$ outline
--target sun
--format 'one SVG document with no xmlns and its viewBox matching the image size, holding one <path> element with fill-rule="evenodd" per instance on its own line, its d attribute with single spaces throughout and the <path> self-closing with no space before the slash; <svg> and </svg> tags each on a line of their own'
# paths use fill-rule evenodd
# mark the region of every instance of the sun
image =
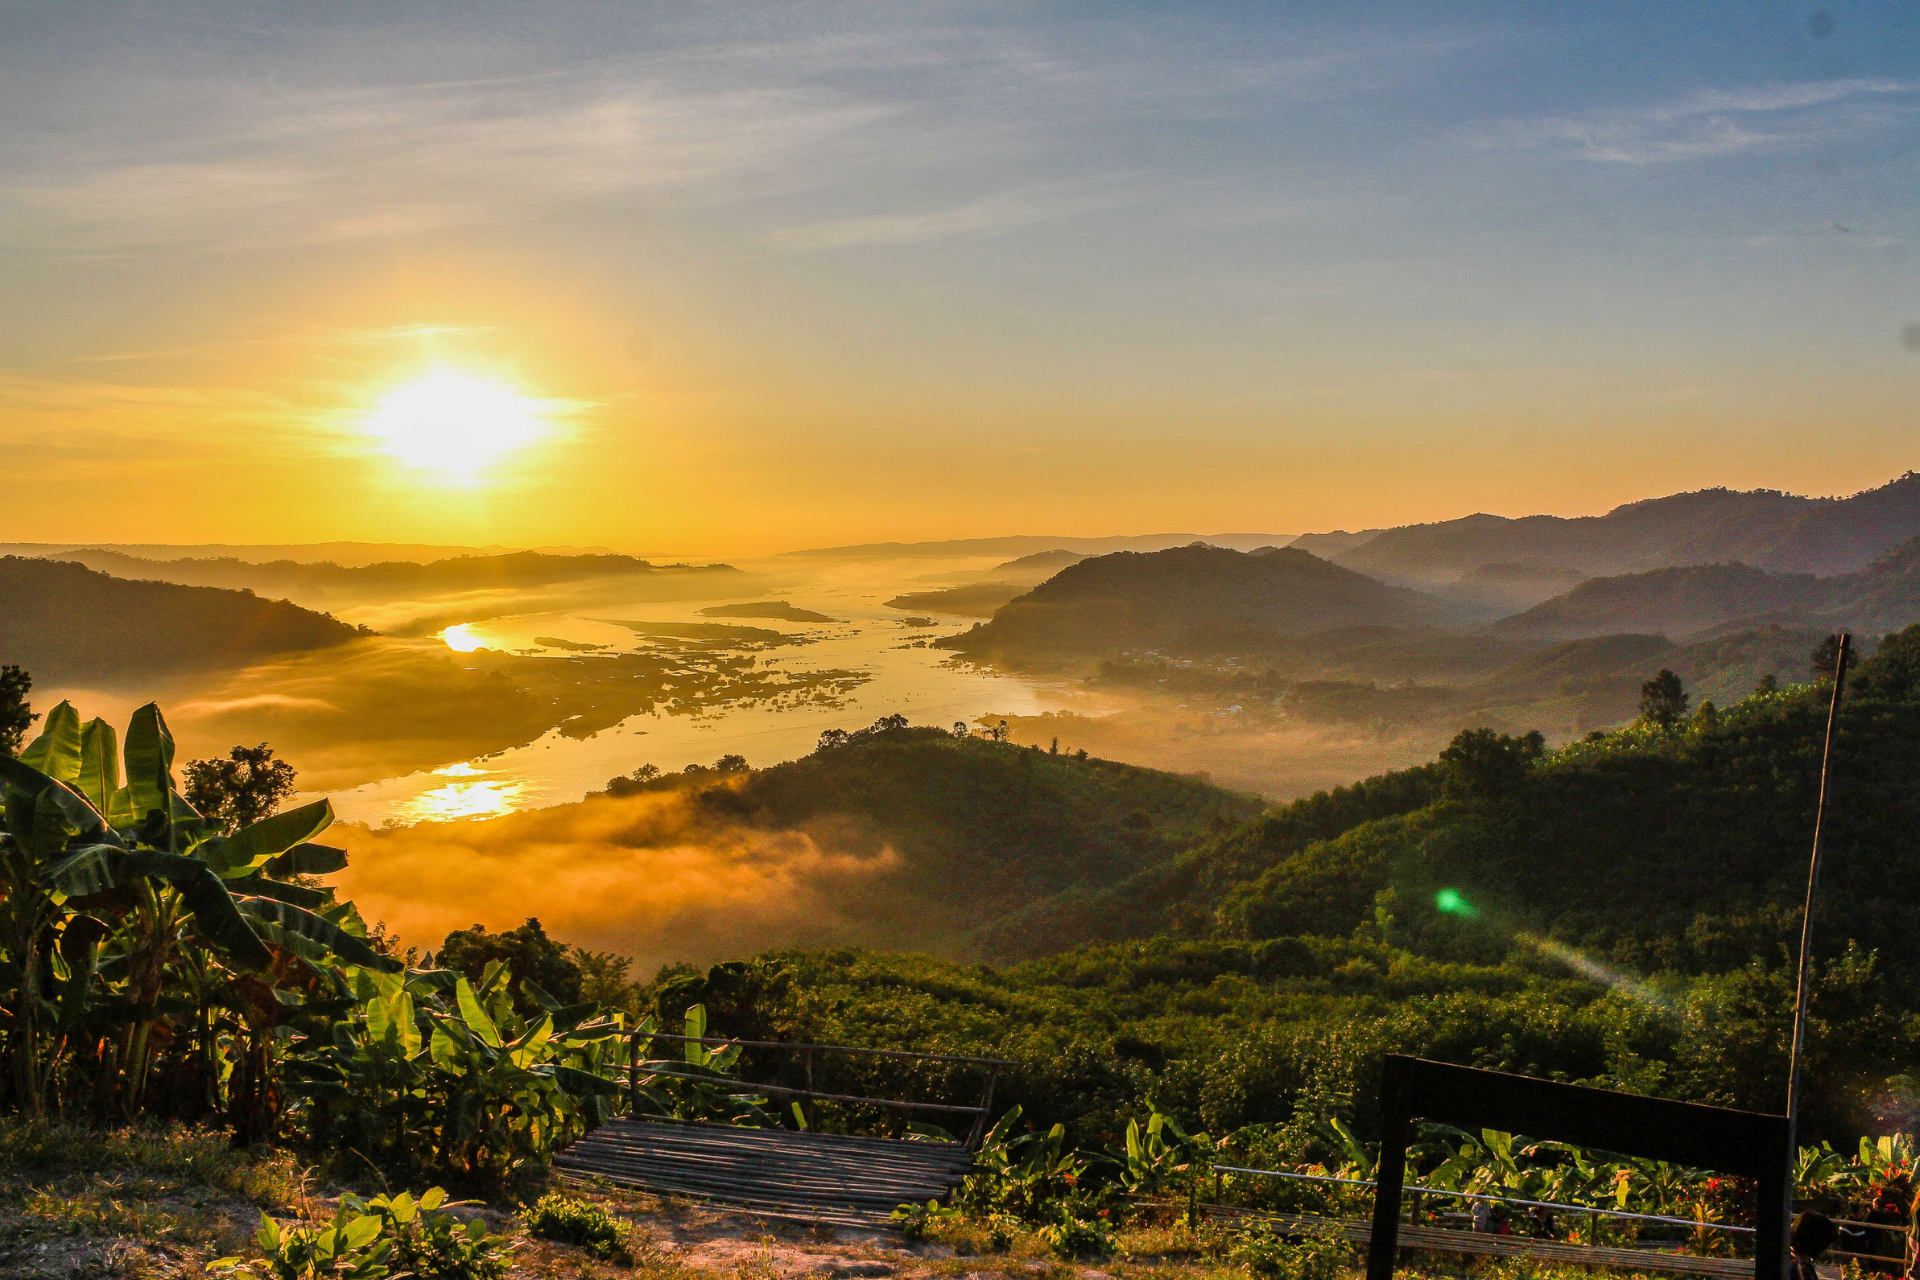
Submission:
<svg viewBox="0 0 1920 1280">
<path fill-rule="evenodd" d="M 450 483 L 472 483 L 505 456 L 544 437 L 551 429 L 537 405 L 498 382 L 452 370 L 439 369 L 387 392 L 364 421 L 364 430 L 390 455 L 406 465 Z"/>
</svg>

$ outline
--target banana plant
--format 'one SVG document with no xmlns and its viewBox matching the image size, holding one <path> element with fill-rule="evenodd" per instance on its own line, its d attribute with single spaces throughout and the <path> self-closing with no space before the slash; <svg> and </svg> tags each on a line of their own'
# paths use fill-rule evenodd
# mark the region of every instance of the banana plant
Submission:
<svg viewBox="0 0 1920 1280">
<path fill-rule="evenodd" d="M 648 1058 L 639 1063 L 635 1100 L 643 1112 L 666 1118 L 753 1127 L 773 1127 L 778 1123 L 765 1097 L 741 1090 L 736 1072 L 743 1047 L 731 1042 L 709 1049 L 707 1013 L 703 1004 L 694 1004 L 685 1011 L 683 1022 L 684 1041 L 677 1057 Z M 638 1029 L 648 1044 L 655 1025 L 649 1020 Z"/>
<path fill-rule="evenodd" d="M 301 1117 L 310 1143 L 360 1154 L 382 1168 L 458 1173 L 464 1176 L 499 1175 L 606 1119 L 621 1091 L 620 1050 L 625 1024 L 590 1004 L 563 1006 L 530 981 L 518 984 L 538 1016 L 518 1014 L 510 992 L 511 973 L 496 961 L 475 985 L 453 971 L 356 972 L 349 1008 L 308 1025 L 287 1056 L 287 1087 L 304 1103 Z"/>
<path fill-rule="evenodd" d="M 333 819 L 325 800 L 262 820 L 232 836 L 217 836 L 177 791 L 173 776 L 174 742 L 157 705 L 147 704 L 134 713 L 121 751 L 113 728 L 100 718 L 83 724 L 70 702 L 48 712 L 40 735 L 16 759 L 0 756 L 0 942 L 10 1019 L 6 1041 L 15 1106 L 38 1115 L 64 1039 L 86 1014 L 102 977 L 119 988 L 114 1048 L 118 1109 L 131 1118 L 142 1106 L 168 979 L 185 957 L 204 972 L 209 962 L 232 974 L 270 972 L 283 951 L 305 958 L 321 953 L 352 966 L 397 967 L 336 922 L 302 904 L 302 887 L 279 879 L 300 869 L 344 865 L 344 854 L 308 842 Z"/>
<path fill-rule="evenodd" d="M 1173 1118 L 1153 1107 L 1144 1128 L 1131 1118 L 1126 1131 L 1122 1180 L 1128 1191 L 1142 1195 L 1158 1194 L 1190 1181 L 1210 1168 L 1211 1142 L 1205 1134 L 1196 1136 L 1187 1134 Z"/>
</svg>

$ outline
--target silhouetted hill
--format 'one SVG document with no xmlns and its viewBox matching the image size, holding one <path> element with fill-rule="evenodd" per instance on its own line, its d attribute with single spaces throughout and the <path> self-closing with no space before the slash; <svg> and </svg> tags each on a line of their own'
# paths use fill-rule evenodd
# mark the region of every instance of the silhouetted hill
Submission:
<svg viewBox="0 0 1920 1280">
<path fill-rule="evenodd" d="M 1453 620 L 1457 616 L 1445 603 L 1408 589 L 1390 586 L 1295 549 L 1272 548 L 1249 554 L 1200 544 L 1152 553 L 1123 552 L 1080 561 L 997 611 L 991 621 L 943 643 L 968 654 L 1036 658 L 1089 656 L 1171 644 L 1197 629 L 1237 622 L 1289 635 L 1353 626 L 1408 627 Z"/>
<path fill-rule="evenodd" d="M 1563 637 L 1640 630 L 1678 637 L 1764 623 L 1851 628 L 1875 634 L 1899 629 L 1920 619 L 1920 538 L 1914 538 L 1888 552 L 1858 572 L 1820 579 L 1808 574 L 1778 574 L 1740 564 L 1702 565 L 1591 579 L 1571 591 L 1494 624 L 1496 633 L 1514 637 Z"/>
<path fill-rule="evenodd" d="M 353 639 L 362 632 L 327 615 L 241 591 L 117 578 L 70 562 L 0 557 L 0 661 L 25 666 L 41 685 L 77 684 L 108 685 L 190 671 L 243 666 L 272 655 L 323 648 Z"/>
<path fill-rule="evenodd" d="M 1045 580 L 1061 570 L 1088 557 L 1087 553 L 1057 549 L 1024 556 L 1003 563 L 986 572 L 983 576 L 997 581 L 1017 583 L 1030 586 Z"/>
<path fill-rule="evenodd" d="M 1370 574 L 1428 584 L 1450 583 L 1484 565 L 1499 563 L 1574 570 L 1589 575 L 1611 575 L 1665 567 L 1737 561 L 1778 572 L 1834 574 L 1859 570 L 1893 545 L 1920 534 L 1920 475 L 1909 473 L 1884 486 L 1843 499 L 1815 499 L 1766 490 L 1709 489 L 1627 504 L 1599 517 L 1529 516 L 1515 519 L 1480 513 L 1452 521 L 1390 529 L 1335 557 L 1339 563 Z"/>
<path fill-rule="evenodd" d="M 1738 563 L 1658 569 L 1637 574 L 1590 579 L 1568 592 L 1494 624 L 1496 632 L 1513 636 L 1565 637 L 1633 631 L 1680 636 L 1703 631 L 1737 619 L 1816 608 L 1828 589 L 1809 574 L 1779 575 Z"/>
<path fill-rule="evenodd" d="M 285 560 L 256 563 L 230 557 L 155 561 L 99 549 L 84 549 L 55 556 L 121 577 L 250 590 L 293 593 L 311 597 L 401 598 L 455 591 L 530 587 L 605 577 L 738 572 L 727 566 L 659 566 L 633 557 L 611 554 L 555 555 L 533 552 L 464 556 L 425 562 L 394 560 L 358 566 Z"/>
<path fill-rule="evenodd" d="M 999 609 L 1021 593 L 1023 585 L 1009 582 L 989 581 L 935 590 L 903 593 L 885 602 L 887 607 L 912 612 L 941 613 L 960 616 L 989 618 Z"/>
<path fill-rule="evenodd" d="M 927 558 L 996 555 L 1014 556 L 1059 549 L 1097 555 L 1123 550 L 1151 551 L 1198 542 L 1239 549 L 1289 542 L 1295 534 L 1233 533 L 1212 534 L 1166 533 L 1085 538 L 1038 535 L 1020 535 L 919 542 L 887 542 L 801 550 L 783 553 L 792 556 L 862 559 L 885 558 Z"/>
</svg>

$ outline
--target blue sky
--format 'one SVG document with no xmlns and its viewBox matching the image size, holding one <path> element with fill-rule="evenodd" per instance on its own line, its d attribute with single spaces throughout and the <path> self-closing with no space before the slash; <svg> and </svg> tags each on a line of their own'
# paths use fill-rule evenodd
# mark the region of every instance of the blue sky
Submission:
<svg viewBox="0 0 1920 1280">
<path fill-rule="evenodd" d="M 97 486 L 126 538 L 370 536 L 704 545 L 1054 529 L 1323 528 L 1491 511 L 1593 511 L 1646 494 L 1715 483 L 1848 492 L 1913 466 L 1920 315 L 1920 4 L 1851 5 L 132 5 L 0 4 L 0 288 L 20 302 L 0 315 L 0 439 L 49 483 Z M 508 374 L 562 409 L 567 429 L 496 495 L 375 520 L 354 414 L 422 354 Z M 311 504 L 254 502 L 185 517 L 139 497 L 155 474 L 316 486 Z M 15 508 L 0 537 L 64 536 L 52 498 Z M 609 461 L 641 477 L 643 501 L 613 505 Z"/>
</svg>

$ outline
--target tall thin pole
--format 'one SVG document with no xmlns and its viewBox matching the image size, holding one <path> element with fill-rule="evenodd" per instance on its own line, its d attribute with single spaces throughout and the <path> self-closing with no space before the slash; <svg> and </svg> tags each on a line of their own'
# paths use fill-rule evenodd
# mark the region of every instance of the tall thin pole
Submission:
<svg viewBox="0 0 1920 1280">
<path fill-rule="evenodd" d="M 1786 1201 L 1783 1211 L 1790 1215 L 1794 1191 L 1793 1166 L 1797 1156 L 1797 1127 L 1799 1118 L 1805 1032 L 1810 996 L 1814 914 L 1821 870 L 1822 832 L 1831 774 L 1833 746 L 1850 653 L 1851 635 L 1842 631 L 1839 636 L 1822 761 L 1799 954 L 1787 1097 L 1788 1135 Z"/>
</svg>

